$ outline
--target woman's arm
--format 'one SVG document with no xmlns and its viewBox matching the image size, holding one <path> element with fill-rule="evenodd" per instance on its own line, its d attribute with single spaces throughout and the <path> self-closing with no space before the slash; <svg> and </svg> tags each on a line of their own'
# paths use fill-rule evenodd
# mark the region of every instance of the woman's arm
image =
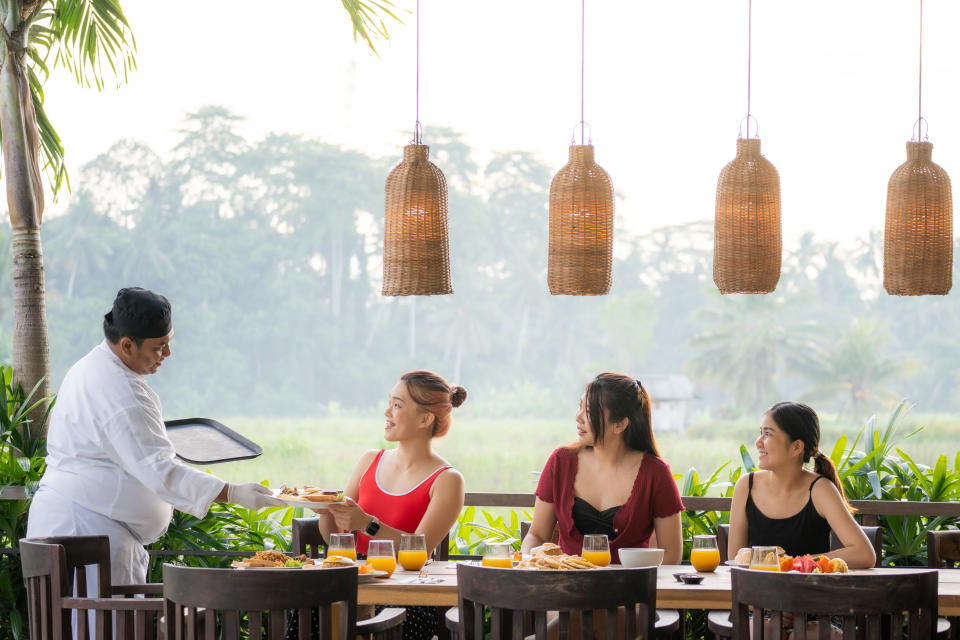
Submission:
<svg viewBox="0 0 960 640">
<path fill-rule="evenodd" d="M 654 525 L 656 541 L 664 551 L 663 564 L 672 565 L 679 565 L 682 559 L 683 547 L 681 517 L 681 513 L 677 512 L 673 515 L 661 518 L 654 518 Z"/>
<path fill-rule="evenodd" d="M 359 484 L 363 474 L 376 457 L 378 450 L 367 450 L 360 458 L 353 469 L 344 489 L 344 496 L 355 502 L 359 494 Z M 338 525 L 333 510 L 337 506 L 332 504 L 330 508 L 313 510 L 318 516 L 318 526 L 324 541 L 329 541 L 329 533 L 349 532 L 357 529 L 348 529 Z"/>
<path fill-rule="evenodd" d="M 819 481 L 813 487 L 813 495 L 814 505 L 817 510 L 827 521 L 831 528 L 844 546 L 840 549 L 833 551 L 824 551 L 831 557 L 843 558 L 851 569 L 863 569 L 873 567 L 876 561 L 875 550 L 863 531 L 848 511 L 835 485 L 828 481 Z"/>
<path fill-rule="evenodd" d="M 527 534 L 522 541 L 521 548 L 521 553 L 530 553 L 530 550 L 552 539 L 553 531 L 557 522 L 554 504 L 544 501 L 537 497 L 535 503 L 533 521 Z"/>
<path fill-rule="evenodd" d="M 748 538 L 748 527 L 745 509 L 745 504 L 749 490 L 748 486 L 749 480 L 748 475 L 742 475 L 736 483 L 731 503 L 729 520 L 730 528 L 728 542 L 727 557 L 732 561 L 740 549 L 747 546 Z"/>
</svg>

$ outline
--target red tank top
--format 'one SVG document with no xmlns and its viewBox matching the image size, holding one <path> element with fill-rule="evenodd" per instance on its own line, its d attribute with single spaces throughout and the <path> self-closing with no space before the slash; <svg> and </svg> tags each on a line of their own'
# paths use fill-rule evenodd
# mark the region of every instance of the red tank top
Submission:
<svg viewBox="0 0 960 640">
<path fill-rule="evenodd" d="M 446 465 L 439 468 L 409 491 L 405 493 L 397 494 L 384 491 L 379 485 L 377 478 L 379 463 L 386 450 L 381 450 L 361 477 L 357 502 L 364 512 L 375 516 L 383 523 L 400 531 L 410 533 L 414 532 L 422 519 L 430 503 L 430 489 L 437 476 L 453 466 Z M 357 540 L 357 552 L 366 554 L 370 537 L 360 530 Z"/>
</svg>

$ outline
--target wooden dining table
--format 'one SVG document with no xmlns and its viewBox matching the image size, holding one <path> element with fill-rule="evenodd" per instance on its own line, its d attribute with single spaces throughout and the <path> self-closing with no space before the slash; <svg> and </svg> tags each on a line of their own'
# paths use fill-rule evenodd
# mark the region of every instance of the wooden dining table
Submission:
<svg viewBox="0 0 960 640">
<path fill-rule="evenodd" d="M 448 607 L 457 605 L 456 561 L 431 562 L 425 567 L 429 575 L 425 582 L 418 579 L 418 572 L 396 571 L 388 578 L 378 579 L 359 585 L 358 604 L 387 604 L 401 606 L 435 606 Z M 663 565 L 658 568 L 657 593 L 657 608 L 705 609 L 731 609 L 731 567 L 721 565 L 715 572 L 698 574 L 705 576 L 701 585 L 688 585 L 676 581 L 674 573 L 697 573 L 689 566 Z M 938 582 L 939 600 L 939 616 L 960 616 L 960 570 L 940 569 Z M 851 572 L 866 574 L 895 574 L 907 569 L 893 568 L 879 568 Z M 913 570 L 923 569 L 915 566 Z"/>
</svg>

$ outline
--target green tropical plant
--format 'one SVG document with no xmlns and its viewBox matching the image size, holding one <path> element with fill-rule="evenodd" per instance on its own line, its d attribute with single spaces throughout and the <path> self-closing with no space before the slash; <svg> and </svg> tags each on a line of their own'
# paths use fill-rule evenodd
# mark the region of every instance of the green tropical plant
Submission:
<svg viewBox="0 0 960 640">
<path fill-rule="evenodd" d="M 43 429 L 30 429 L 30 417 L 33 410 L 51 398 L 37 398 L 38 384 L 28 394 L 14 381 L 12 368 L 4 365 L 0 370 L 0 492 L 7 487 L 24 487 L 29 498 L 24 500 L 0 500 L 0 548 L 16 547 L 20 539 L 26 535 L 27 515 L 30 502 L 29 497 L 35 490 L 45 468 L 46 442 L 39 434 Z M 27 637 L 26 621 L 26 595 L 18 556 L 11 554 L 0 554 L 0 640 L 19 640 Z M 53 405 L 51 401 L 41 415 L 41 420 L 45 423 Z"/>
<path fill-rule="evenodd" d="M 479 555 L 482 550 L 481 546 L 487 542 L 508 542 L 514 550 L 519 550 L 521 541 L 520 528 L 520 520 L 532 521 L 533 515 L 532 511 L 528 509 L 517 510 L 509 509 L 509 521 L 505 520 L 504 514 L 496 514 L 483 510 L 478 510 L 485 522 L 477 522 L 477 507 L 469 506 L 462 511 L 454 527 L 450 540 L 449 552 L 453 554 L 468 555 Z"/>
</svg>

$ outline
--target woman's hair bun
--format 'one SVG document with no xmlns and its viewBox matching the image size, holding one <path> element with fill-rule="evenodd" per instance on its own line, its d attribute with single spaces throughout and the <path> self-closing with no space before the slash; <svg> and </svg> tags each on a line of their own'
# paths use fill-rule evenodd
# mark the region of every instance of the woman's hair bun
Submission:
<svg viewBox="0 0 960 640">
<path fill-rule="evenodd" d="M 458 385 L 453 385 L 450 397 L 450 401 L 453 407 L 458 407 L 463 404 L 467 397 L 467 392 L 465 388 Z"/>
</svg>

